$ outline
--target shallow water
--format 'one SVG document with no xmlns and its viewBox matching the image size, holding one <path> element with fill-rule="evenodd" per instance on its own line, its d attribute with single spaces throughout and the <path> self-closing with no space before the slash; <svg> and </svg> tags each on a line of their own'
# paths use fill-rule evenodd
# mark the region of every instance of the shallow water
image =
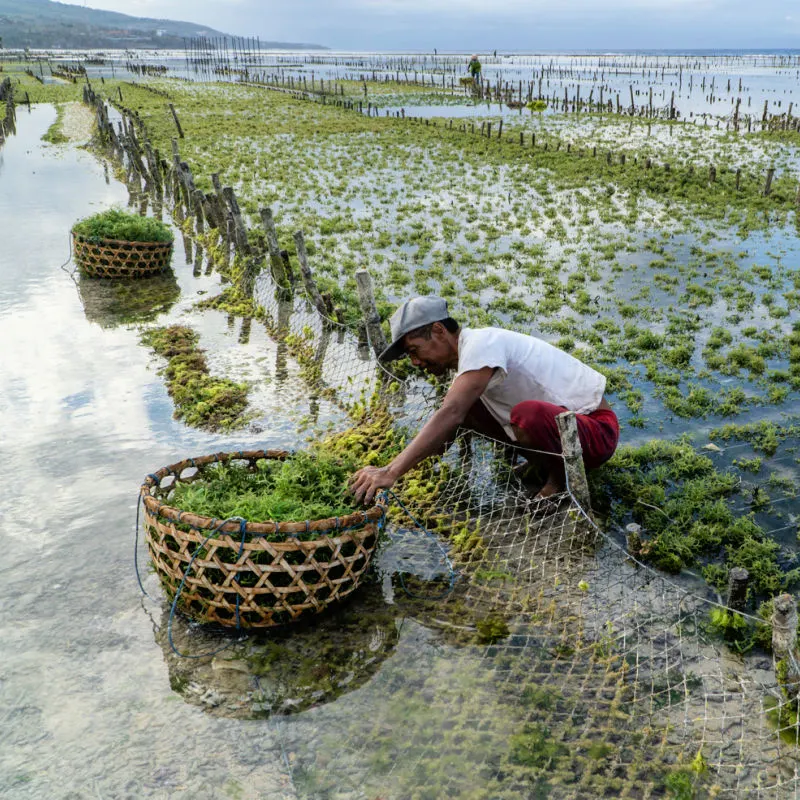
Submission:
<svg viewBox="0 0 800 800">
<path fill-rule="evenodd" d="M 145 474 L 186 454 L 212 452 L 229 446 L 291 446 L 296 438 L 290 427 L 223 438 L 190 430 L 172 418 L 172 405 L 134 326 L 98 324 L 85 310 L 70 275 L 59 267 L 68 255 L 68 230 L 77 218 L 128 198 L 124 185 L 106 178 L 102 165 L 88 152 L 44 145 L 39 139 L 56 117 L 52 106 L 19 113 L 17 136 L 9 138 L 0 154 L 0 217 L 3 221 L 0 279 L 0 329 L 4 383 L 0 398 L 4 422 L 1 456 L 8 487 L 0 502 L 3 541 L 0 704 L 5 740 L 0 752 L 0 795 L 15 798 L 229 796 L 230 786 L 259 787 L 260 796 L 281 797 L 288 780 L 272 729 L 211 717 L 184 702 L 170 689 L 168 671 L 149 616 L 161 613 L 152 603 L 145 612 L 133 571 L 133 527 L 137 486 Z M 177 254 L 172 265 L 187 302 L 193 291 L 212 289 L 217 279 L 196 280 Z M 257 796 L 243 787 L 238 796 Z M 251 740 L 258 733 L 257 758 Z M 145 581 L 155 594 L 152 576 Z"/>
<path fill-rule="evenodd" d="M 397 608 L 392 574 L 416 564 L 431 578 L 440 573 L 438 549 L 414 537 L 382 554 L 383 572 L 337 616 L 328 616 L 318 631 L 294 636 L 282 653 L 283 674 L 268 668 L 277 640 L 220 636 L 176 620 L 172 641 L 180 651 L 196 654 L 229 643 L 229 649 L 211 662 L 177 658 L 167 639 L 167 606 L 141 596 L 135 575 L 133 553 L 137 488 L 146 474 L 186 456 L 237 448 L 302 446 L 296 419 L 313 411 L 322 423 L 337 413 L 322 400 L 309 398 L 294 363 L 253 323 L 248 337 L 223 312 L 190 313 L 195 300 L 218 290 L 218 276 L 194 273 L 192 253 L 176 248 L 170 276 L 153 283 L 148 294 L 120 293 L 117 283 L 94 284 L 70 274 L 68 231 L 75 220 L 108 205 L 129 203 L 128 192 L 93 155 L 72 146 L 54 147 L 39 141 L 56 116 L 53 107 L 41 106 L 19 115 L 18 132 L 0 152 L 0 218 L 4 219 L 0 297 L 4 384 L 0 401 L 6 424 L 0 452 L 9 488 L 0 501 L 2 543 L 0 713 L 6 737 L 0 752 L 0 796 L 14 798 L 285 798 L 327 796 L 332 782 L 348 797 L 361 797 L 359 782 L 340 759 L 337 777 L 329 778 L 323 764 L 341 754 L 331 730 L 350 740 L 383 703 L 391 686 L 403 690 L 386 713 L 399 725 L 407 716 L 404 696 L 413 685 L 420 661 L 441 672 L 442 687 L 454 665 L 474 682 L 488 675 L 479 650 L 449 646 Z M 172 405 L 150 352 L 140 344 L 138 323 L 162 323 L 187 320 L 200 331 L 212 371 L 258 381 L 250 396 L 259 412 L 246 432 L 222 437 L 191 430 L 172 418 Z M 140 542 L 139 561 L 145 588 L 157 599 L 161 593 Z M 414 723 L 438 726 L 446 716 L 415 706 Z M 319 641 L 325 646 L 324 675 L 308 674 Z M 372 757 L 361 744 L 351 756 L 354 764 Z M 483 703 L 493 701 L 490 686 L 483 688 Z M 399 732 L 396 746 L 408 746 Z"/>
<path fill-rule="evenodd" d="M 480 54 L 483 79 L 492 85 L 506 84 L 516 99 L 521 81 L 527 94 L 528 82 L 534 82 L 534 93 L 560 105 L 566 92 L 571 102 L 578 95 L 585 101 L 602 99 L 627 110 L 633 94 L 637 110 L 649 106 L 652 89 L 652 107 L 665 116 L 674 92 L 677 112 L 684 120 L 694 117 L 731 118 L 738 98 L 741 102 L 739 118 L 760 122 L 765 101 L 770 114 L 786 113 L 793 102 L 799 74 L 796 51 L 786 51 L 782 60 L 775 61 L 775 54 L 738 51 L 694 52 L 585 53 L 525 52 Z M 431 53 L 266 51 L 243 54 L 219 53 L 236 71 L 247 68 L 250 75 L 263 75 L 269 83 L 277 75 L 307 82 L 329 81 L 395 78 L 423 80 L 436 88 L 444 87 L 458 94 L 458 79 L 466 76 L 470 53 L 447 53 L 435 58 Z M 103 65 L 86 65 L 87 72 L 93 79 L 102 76 L 138 80 L 125 66 L 129 57 L 137 63 L 167 65 L 169 77 L 209 80 L 242 80 L 237 71 L 231 76 L 220 75 L 201 66 L 198 73 L 181 52 L 134 51 L 133 56 L 111 51 Z M 489 112 L 484 105 L 464 108 L 412 108 L 413 98 L 404 102 L 407 116 L 475 116 L 510 112 L 504 108 Z M 396 105 L 377 95 L 369 99 L 383 108 Z M 66 50 L 55 60 L 76 64 L 73 55 Z"/>
</svg>

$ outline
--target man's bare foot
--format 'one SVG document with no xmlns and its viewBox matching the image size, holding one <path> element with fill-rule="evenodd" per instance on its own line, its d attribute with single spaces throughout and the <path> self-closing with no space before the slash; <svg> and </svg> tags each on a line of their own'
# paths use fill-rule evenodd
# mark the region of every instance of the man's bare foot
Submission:
<svg viewBox="0 0 800 800">
<path fill-rule="evenodd" d="M 543 500 L 557 494 L 563 493 L 566 489 L 566 485 L 550 480 L 548 480 L 535 497 L 534 500 Z"/>
</svg>

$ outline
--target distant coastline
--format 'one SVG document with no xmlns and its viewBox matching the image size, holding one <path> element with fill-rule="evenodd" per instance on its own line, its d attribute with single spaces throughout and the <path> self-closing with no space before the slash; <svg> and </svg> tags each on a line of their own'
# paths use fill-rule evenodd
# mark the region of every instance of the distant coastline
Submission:
<svg viewBox="0 0 800 800">
<path fill-rule="evenodd" d="M 125 49 L 170 50 L 182 49 L 187 40 L 197 38 L 212 40 L 249 38 L 233 36 L 196 23 L 164 19 L 146 18 L 46 0 L 0 0 L 0 50 L 92 50 Z M 260 43 L 261 49 L 279 49 L 325 51 L 327 47 L 314 43 L 267 41 Z M 248 37 L 256 42 L 258 37 Z"/>
</svg>

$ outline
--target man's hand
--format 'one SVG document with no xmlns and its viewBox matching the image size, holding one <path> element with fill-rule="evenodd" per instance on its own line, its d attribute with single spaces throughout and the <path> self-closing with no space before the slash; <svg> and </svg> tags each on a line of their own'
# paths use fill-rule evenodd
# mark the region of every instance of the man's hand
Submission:
<svg viewBox="0 0 800 800">
<path fill-rule="evenodd" d="M 409 445 L 385 467 L 367 466 L 355 473 L 350 481 L 350 488 L 357 500 L 369 505 L 378 490 L 392 487 L 398 478 L 404 475 L 425 458 L 437 452 L 463 421 L 472 405 L 479 399 L 495 372 L 495 368 L 486 366 L 478 370 L 467 371 L 456 378 L 447 393 L 441 406 L 430 418 Z"/>
<path fill-rule="evenodd" d="M 350 481 L 350 489 L 353 493 L 357 502 L 362 502 L 366 505 L 370 504 L 379 489 L 391 488 L 394 484 L 396 479 L 391 474 L 388 467 L 367 466 L 361 469 L 353 475 Z"/>
</svg>

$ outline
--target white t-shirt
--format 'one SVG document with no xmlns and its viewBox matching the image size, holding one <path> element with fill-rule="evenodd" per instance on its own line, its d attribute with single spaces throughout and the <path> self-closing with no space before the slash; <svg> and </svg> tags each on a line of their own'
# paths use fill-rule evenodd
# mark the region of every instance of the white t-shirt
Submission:
<svg viewBox="0 0 800 800">
<path fill-rule="evenodd" d="M 477 329 L 462 328 L 458 339 L 458 364 L 456 376 L 486 367 L 497 368 L 481 397 L 487 408 L 502 426 L 511 439 L 515 440 L 510 424 L 510 410 L 521 401 L 538 400 L 555 404 L 577 413 L 588 413 L 597 409 L 605 392 L 606 378 L 571 355 L 542 340 L 523 334 L 499 328 L 489 327 Z"/>
</svg>

